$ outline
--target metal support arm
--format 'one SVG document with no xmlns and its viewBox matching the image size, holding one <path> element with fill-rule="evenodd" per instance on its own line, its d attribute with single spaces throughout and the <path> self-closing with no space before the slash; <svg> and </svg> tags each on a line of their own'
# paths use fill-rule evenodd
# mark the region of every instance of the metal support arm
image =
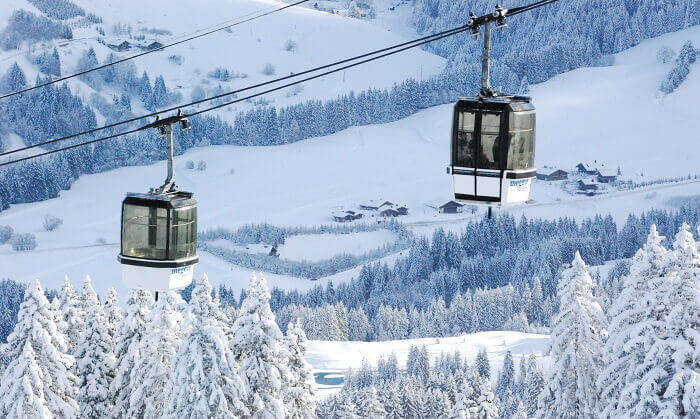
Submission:
<svg viewBox="0 0 700 419">
<path fill-rule="evenodd" d="M 167 176 L 163 185 L 157 188 L 152 188 L 151 193 L 158 195 L 168 194 L 176 191 L 174 161 L 174 148 L 173 125 L 177 123 L 181 124 L 183 130 L 187 130 L 191 128 L 187 117 L 180 111 L 176 115 L 160 120 L 158 117 L 155 122 L 147 126 L 147 128 L 155 128 L 159 130 L 162 137 L 166 140 L 167 146 Z"/>
</svg>

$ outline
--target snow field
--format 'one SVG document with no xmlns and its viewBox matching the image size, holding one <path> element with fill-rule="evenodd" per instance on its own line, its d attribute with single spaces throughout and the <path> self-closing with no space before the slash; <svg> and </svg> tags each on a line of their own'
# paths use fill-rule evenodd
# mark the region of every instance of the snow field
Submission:
<svg viewBox="0 0 700 419">
<path fill-rule="evenodd" d="M 377 342 L 309 341 L 306 358 L 315 373 L 331 373 L 325 377 L 344 377 L 349 369 L 359 369 L 364 359 L 376 368 L 378 358 L 388 358 L 392 353 L 396 355 L 400 369 L 405 367 L 410 347 L 425 345 L 431 362 L 441 354 L 457 352 L 472 364 L 480 350 L 485 349 L 493 371 L 492 378 L 496 378 L 506 352 L 510 350 L 517 366 L 521 357 L 529 357 L 531 353 L 536 356 L 541 367 L 549 367 L 549 358 L 546 354 L 549 336 L 545 335 L 506 331 L 489 331 L 450 337 L 413 339 Z M 342 384 L 337 386 L 327 385 L 316 385 L 321 395 L 327 395 L 336 391 Z"/>
</svg>

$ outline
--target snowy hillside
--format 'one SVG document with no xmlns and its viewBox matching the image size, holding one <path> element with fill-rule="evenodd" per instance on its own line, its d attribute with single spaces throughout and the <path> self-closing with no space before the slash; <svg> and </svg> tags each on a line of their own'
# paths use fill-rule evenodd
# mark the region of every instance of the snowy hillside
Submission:
<svg viewBox="0 0 700 419">
<path fill-rule="evenodd" d="M 322 374 L 326 378 L 332 377 L 340 379 L 351 369 L 358 370 L 366 360 L 374 369 L 380 357 L 386 359 L 393 353 L 397 357 L 399 368 L 405 368 L 410 346 L 425 346 L 430 360 L 434 359 L 444 353 L 457 353 L 470 363 L 473 363 L 479 351 L 485 350 L 492 367 L 497 371 L 507 351 L 511 352 L 517 365 L 521 358 L 534 355 L 538 360 L 541 367 L 548 368 L 549 362 L 546 353 L 549 336 L 505 331 L 493 331 L 443 338 L 430 338 L 375 342 L 309 341 L 306 358 L 316 375 Z M 338 388 L 340 384 L 325 384 L 316 382 L 321 396 L 329 394 Z"/>
<path fill-rule="evenodd" d="M 403 30 L 405 36 L 400 36 L 374 22 L 336 15 L 304 7 L 294 7 L 190 42 L 147 55 L 134 61 L 138 75 L 147 70 L 152 80 L 163 74 L 167 87 L 182 95 L 182 102 L 188 102 L 194 89 L 201 89 L 210 96 L 221 89 L 228 91 L 401 42 L 413 34 Z M 102 19 L 102 23 L 84 24 L 82 19 L 67 20 L 66 24 L 72 29 L 74 39 L 24 43 L 20 50 L 0 51 L 0 73 L 4 74 L 13 62 L 18 61 L 31 82 L 36 78 L 37 68 L 26 59 L 26 51 L 36 54 L 58 47 L 64 75 L 76 72 L 79 59 L 87 49 L 94 48 L 99 62 L 103 63 L 112 52 L 119 58 L 140 53 L 138 46 L 156 42 L 167 44 L 212 27 L 224 26 L 282 6 L 287 3 L 272 0 L 228 1 L 223 0 L 189 1 L 99 1 L 75 0 L 75 4 Z M 279 92 L 264 98 L 273 106 L 281 106 L 311 99 L 331 99 L 341 94 L 373 87 L 383 88 L 410 77 L 420 79 L 438 73 L 444 66 L 444 58 L 416 49 L 399 55 L 317 80 L 299 89 Z M 7 26 L 9 17 L 14 10 L 23 9 L 41 16 L 41 12 L 26 0 L 11 0 L 0 5 L 0 32 Z M 81 81 L 71 80 L 72 91 L 87 99 L 94 90 Z M 244 103 L 221 112 L 225 119 L 231 119 L 235 112 L 249 108 L 250 104 Z M 218 68 L 228 70 L 232 80 L 221 81 L 210 74 Z M 132 47 L 116 52 L 114 46 L 127 41 Z M 111 101 L 112 89 L 106 88 L 99 92 Z M 263 74 L 263 69 L 268 63 L 273 67 L 267 74 Z"/>
<path fill-rule="evenodd" d="M 288 226 L 331 224 L 331 215 L 341 208 L 355 209 L 361 203 L 373 200 L 388 200 L 407 204 L 410 215 L 402 218 L 416 234 L 429 234 L 438 226 L 459 230 L 465 221 L 482 215 L 439 216 L 430 206 L 450 200 L 451 184 L 444 172 L 448 160 L 451 105 L 430 108 L 396 123 L 351 128 L 334 135 L 276 147 L 215 146 L 193 149 L 177 160 L 178 184 L 196 194 L 199 203 L 200 231 L 212 227 L 234 228 L 243 224 L 264 222 Z M 661 99 L 654 93 L 671 66 L 652 63 L 650 57 L 662 44 L 677 49 L 688 38 L 700 43 L 700 28 L 696 27 L 648 41 L 617 56 L 615 66 L 580 69 L 531 88 L 538 110 L 537 165 L 558 165 L 569 170 L 577 161 L 598 158 L 626 173 L 644 172 L 648 179 L 697 173 L 700 149 L 692 138 L 700 129 L 698 118 L 691 117 L 700 88 L 700 72 L 696 65 L 681 89 Z M 65 274 L 76 279 L 91 273 L 100 292 L 121 281 L 117 257 L 119 236 L 120 202 L 126 192 L 142 191 L 160 182 L 165 172 L 163 161 L 152 166 L 123 168 L 80 178 L 69 191 L 62 192 L 60 198 L 33 204 L 16 205 L 0 214 L 0 225 L 12 225 L 18 233 L 31 232 L 38 236 L 39 247 L 33 252 L 16 253 L 7 245 L 0 246 L 0 262 L 7 277 L 24 281 L 39 276 L 47 287 L 57 287 Z M 700 184 L 695 182 L 663 185 L 590 198 L 565 194 L 559 185 L 537 182 L 533 192 L 536 205 L 508 209 L 514 214 L 550 218 L 566 215 L 580 217 L 611 213 L 618 222 L 646 209 L 669 207 L 668 198 L 700 194 Z M 210 273 L 212 278 L 240 289 L 250 272 L 204 253 L 197 270 Z M 287 289 L 312 287 L 308 280 L 269 274 L 271 284 Z M 42 219 L 49 213 L 65 220 L 56 232 L 43 232 Z M 347 244 L 326 242 L 328 254 L 348 251 Z M 207 162 L 206 171 L 185 169 L 187 160 Z M 364 243 L 367 249 L 382 245 L 383 237 L 369 237 Z M 289 258 L 303 258 L 293 248 Z M 357 271 L 337 275 L 342 281 Z"/>
</svg>

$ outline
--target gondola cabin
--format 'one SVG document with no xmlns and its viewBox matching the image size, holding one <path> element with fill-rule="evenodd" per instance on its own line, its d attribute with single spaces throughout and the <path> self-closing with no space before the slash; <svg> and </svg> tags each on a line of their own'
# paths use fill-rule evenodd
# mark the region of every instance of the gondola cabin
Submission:
<svg viewBox="0 0 700 419">
<path fill-rule="evenodd" d="M 130 288 L 143 288 L 155 291 L 166 291 L 184 288 L 192 282 L 194 266 L 199 260 L 196 252 L 197 240 L 197 204 L 191 193 L 178 191 L 165 194 L 128 194 L 122 205 L 121 251 L 118 258 L 122 266 L 123 283 Z"/>
<path fill-rule="evenodd" d="M 536 175 L 534 163 L 536 114 L 529 97 L 514 96 L 481 97 L 460 99 L 455 106 L 452 131 L 451 164 L 448 168 L 448 173 L 453 177 L 454 195 L 456 200 L 462 202 L 501 205 L 528 202 L 532 180 Z"/>
</svg>

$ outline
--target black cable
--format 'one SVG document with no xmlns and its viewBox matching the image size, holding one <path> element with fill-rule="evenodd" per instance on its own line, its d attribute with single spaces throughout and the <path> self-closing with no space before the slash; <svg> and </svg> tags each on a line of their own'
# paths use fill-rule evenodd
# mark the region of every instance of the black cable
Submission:
<svg viewBox="0 0 700 419">
<path fill-rule="evenodd" d="M 511 9 L 509 9 L 505 16 L 511 16 L 515 15 L 538 8 L 545 5 L 557 2 L 559 0 L 542 0 L 532 4 Z"/>
<path fill-rule="evenodd" d="M 21 94 L 54 84 L 99 70 L 153 53 L 161 51 L 167 48 L 197 39 L 250 21 L 281 11 L 309 1 L 310 0 L 301 0 L 284 6 L 246 19 L 193 36 L 150 50 L 108 63 L 70 75 L 53 80 L 17 91 L 1 95 L 0 100 Z"/>
<path fill-rule="evenodd" d="M 208 112 L 236 103 L 260 96 L 298 84 L 334 73 L 388 56 L 413 48 L 466 31 L 470 29 L 467 25 L 459 27 L 423 38 L 422 42 L 407 46 L 397 50 L 384 53 L 384 54 L 351 64 L 300 80 L 299 80 L 242 98 L 192 113 L 186 116 L 193 116 Z M 6 162 L 0 163 L 0 167 L 36 158 L 103 141 L 134 133 L 148 128 L 148 126 L 144 126 L 124 132 L 69 146 Z"/>
<path fill-rule="evenodd" d="M 298 84 L 325 76 L 334 73 L 362 64 L 366 63 L 416 47 L 462 32 L 469 30 L 469 28 L 465 26 L 453 29 L 446 34 L 441 35 L 414 45 L 409 46 L 374 57 L 331 70 L 303 79 L 296 81 L 245 97 L 204 109 L 190 114 L 185 113 L 188 117 L 197 115 L 234 104 L 243 101 L 259 96 L 286 88 Z"/>
<path fill-rule="evenodd" d="M 0 167 L 40 157 L 55 153 L 64 151 L 75 148 L 80 147 L 107 140 L 130 134 L 135 133 L 144 129 L 144 127 L 140 127 L 135 129 L 120 133 L 111 135 L 106 137 L 102 137 L 97 139 L 82 143 L 76 144 L 59 149 L 47 151 L 42 153 L 37 154 L 25 157 L 7 162 L 0 163 Z"/>
<path fill-rule="evenodd" d="M 213 96 L 148 114 L 109 124 L 78 133 L 42 142 L 32 145 L 0 153 L 0 157 L 34 148 L 52 144 L 107 129 L 134 122 L 143 119 L 157 116 L 164 113 L 172 112 L 185 107 L 189 107 L 253 89 L 304 75 L 377 54 L 426 40 L 433 37 L 449 33 L 455 30 L 464 27 L 458 27 L 394 45 L 338 61 L 286 76 L 253 85 Z"/>
</svg>

